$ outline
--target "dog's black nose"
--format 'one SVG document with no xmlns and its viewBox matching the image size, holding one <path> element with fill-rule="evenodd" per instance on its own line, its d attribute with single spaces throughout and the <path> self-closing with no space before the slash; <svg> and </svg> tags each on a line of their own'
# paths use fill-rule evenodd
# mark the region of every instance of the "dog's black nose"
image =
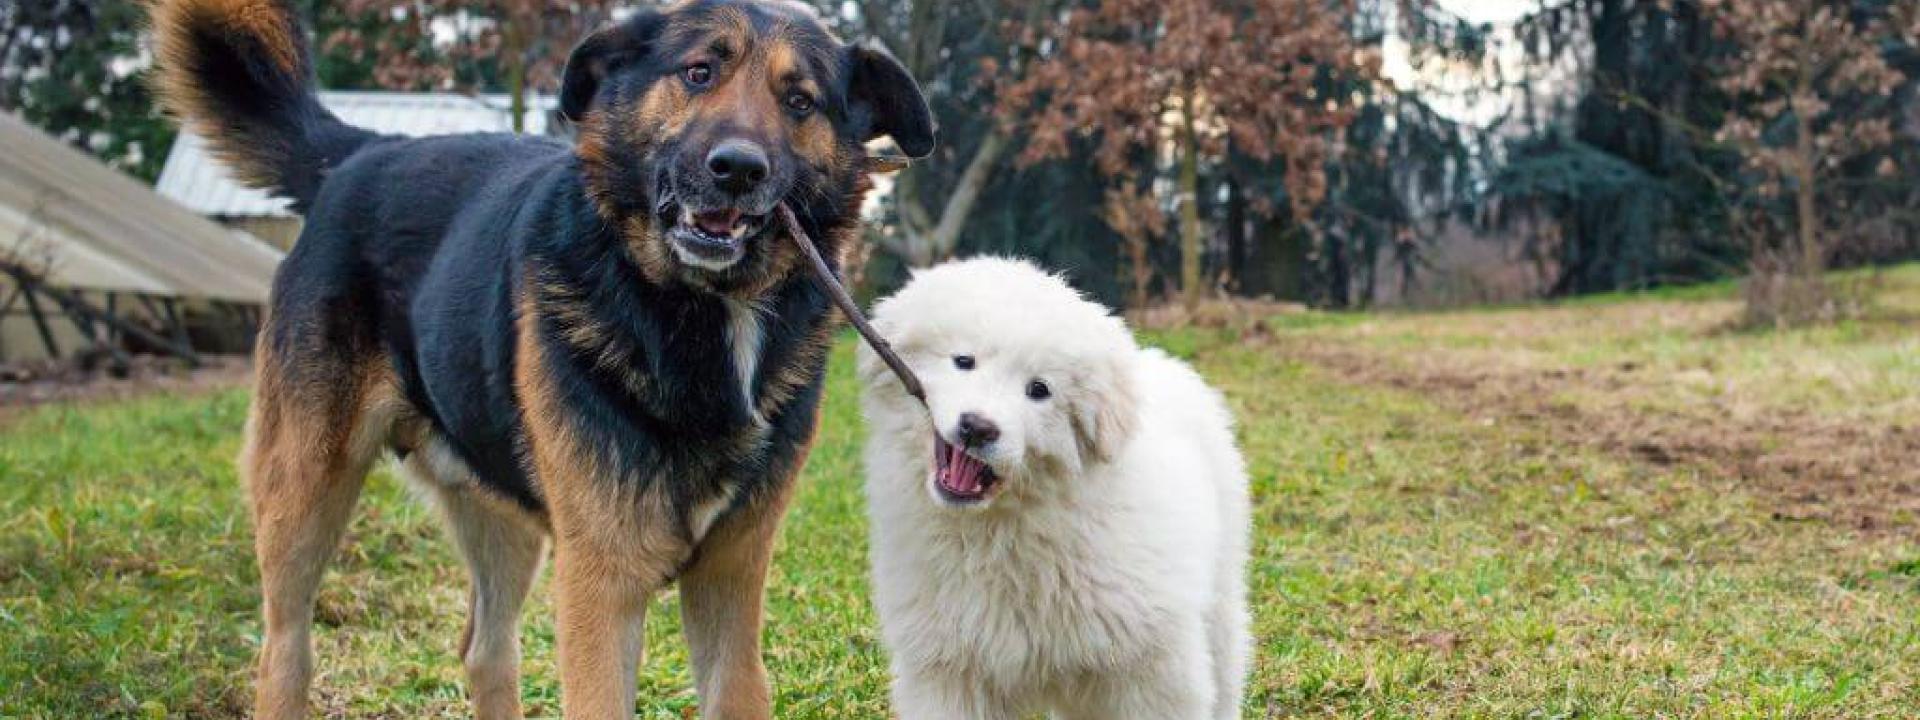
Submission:
<svg viewBox="0 0 1920 720">
<path fill-rule="evenodd" d="M 994 442 L 1001 435 L 997 424 L 975 413 L 967 412 L 960 416 L 958 424 L 958 436 L 963 446 L 970 447 L 979 447 Z"/>
<path fill-rule="evenodd" d="M 706 159 L 706 165 L 717 185 L 725 191 L 736 194 L 744 194 L 750 192 L 766 179 L 769 172 L 769 159 L 764 150 L 757 144 L 742 139 L 730 139 L 720 143 L 711 150 Z"/>
</svg>

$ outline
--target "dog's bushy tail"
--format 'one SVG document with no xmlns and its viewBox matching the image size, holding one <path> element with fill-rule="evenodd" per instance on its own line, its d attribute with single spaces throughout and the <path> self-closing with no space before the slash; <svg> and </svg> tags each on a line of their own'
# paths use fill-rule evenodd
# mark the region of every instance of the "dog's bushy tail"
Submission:
<svg viewBox="0 0 1920 720">
<path fill-rule="evenodd" d="M 327 171 L 376 137 L 374 133 L 347 125 L 322 106 L 315 94 L 310 47 L 293 13 L 283 0 L 156 0 L 149 6 L 157 53 L 156 90 L 165 109 L 207 142 L 215 155 L 234 170 L 241 182 L 292 200 L 296 211 L 304 212 L 314 198 Z"/>
</svg>

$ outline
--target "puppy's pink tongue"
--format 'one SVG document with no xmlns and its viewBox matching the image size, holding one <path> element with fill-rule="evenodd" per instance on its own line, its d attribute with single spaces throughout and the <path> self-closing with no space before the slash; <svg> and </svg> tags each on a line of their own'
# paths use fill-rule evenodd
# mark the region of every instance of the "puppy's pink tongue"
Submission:
<svg viewBox="0 0 1920 720">
<path fill-rule="evenodd" d="M 972 494 L 981 492 L 986 469 L 983 463 L 964 452 L 960 447 L 941 442 L 935 450 L 941 455 L 938 464 L 939 480 L 944 487 L 953 492 L 960 494 Z"/>
</svg>

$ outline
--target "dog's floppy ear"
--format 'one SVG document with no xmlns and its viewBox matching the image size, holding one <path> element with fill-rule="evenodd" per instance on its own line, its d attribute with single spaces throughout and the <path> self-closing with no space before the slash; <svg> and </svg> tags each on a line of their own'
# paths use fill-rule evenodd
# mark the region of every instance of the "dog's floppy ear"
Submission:
<svg viewBox="0 0 1920 720">
<path fill-rule="evenodd" d="M 561 111 L 569 120 L 580 122 L 591 108 L 606 78 L 616 69 L 645 55 L 665 20 L 665 15 L 657 11 L 641 10 L 625 21 L 595 32 L 580 43 L 571 53 L 564 69 L 559 101 Z"/>
<path fill-rule="evenodd" d="M 883 298 L 873 305 L 868 320 L 881 338 L 885 339 L 893 350 L 904 357 L 917 349 L 920 339 L 918 335 L 907 333 L 900 323 L 896 322 L 895 312 L 889 307 L 897 303 L 897 297 Z M 856 374 L 863 386 L 871 387 L 883 384 L 892 387 L 899 387 L 899 396 L 906 398 L 905 389 L 888 364 L 864 341 L 856 342 Z"/>
<path fill-rule="evenodd" d="M 1135 386 L 1131 354 L 1127 353 L 1097 361 L 1084 368 L 1071 421 L 1083 465 L 1112 460 L 1132 437 L 1138 417 L 1138 392 Z"/>
<path fill-rule="evenodd" d="M 913 158 L 924 158 L 931 154 L 936 138 L 932 115 L 921 90 L 904 66 L 887 52 L 877 47 L 856 44 L 848 47 L 848 87 L 850 111 L 855 127 L 864 129 L 862 140 L 870 140 L 883 135 L 890 136 L 905 154 Z"/>
</svg>

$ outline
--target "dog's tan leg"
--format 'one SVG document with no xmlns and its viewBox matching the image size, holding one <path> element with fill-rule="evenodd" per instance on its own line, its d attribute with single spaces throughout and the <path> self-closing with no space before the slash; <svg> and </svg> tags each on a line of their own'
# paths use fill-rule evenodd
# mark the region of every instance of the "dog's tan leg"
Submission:
<svg viewBox="0 0 1920 720">
<path fill-rule="evenodd" d="M 681 612 L 703 714 L 709 720 L 765 720 L 771 717 L 769 691 L 760 645 L 765 581 L 777 529 L 794 485 L 789 478 L 775 494 L 722 519 L 700 543 L 696 561 L 680 577 Z"/>
<path fill-rule="evenodd" d="M 264 635 L 257 676 L 255 717 L 273 720 L 304 717 L 313 663 L 310 638 L 315 596 L 326 565 L 339 542 L 370 465 L 379 450 L 380 423 L 393 412 L 391 395 L 377 396 L 391 387 L 343 365 L 327 366 L 324 360 L 309 363 L 298 376 L 290 376 L 271 354 L 263 351 L 240 466 L 252 506 L 263 600 Z"/>
<path fill-rule="evenodd" d="M 674 531 L 678 526 L 661 486 L 667 479 L 631 476 L 604 462 L 607 448 L 582 440 L 574 424 L 578 418 L 559 402 L 563 394 L 548 373 L 548 352 L 539 335 L 537 306 L 530 302 L 520 317 L 515 372 L 516 395 L 526 410 L 525 420 L 536 481 L 547 502 L 554 543 L 556 635 L 563 715 L 570 720 L 603 720 L 632 717 L 639 663 L 643 652 L 646 603 L 686 559 L 690 548 Z"/>
<path fill-rule="evenodd" d="M 555 557 L 556 637 L 562 693 L 562 715 L 570 720 L 604 720 L 633 717 L 638 670 L 643 655 L 646 605 L 654 591 L 664 582 L 664 576 L 648 581 L 619 566 L 627 559 L 601 548 L 557 539 Z"/>
<path fill-rule="evenodd" d="M 519 681 L 519 621 L 523 604 L 537 574 L 545 548 L 545 530 L 534 516 L 504 501 L 478 495 L 478 490 L 445 483 L 449 479 L 433 477 L 422 453 L 409 458 L 409 470 L 431 485 L 439 506 L 470 573 L 470 611 L 460 650 L 468 678 L 474 716 L 479 720 L 518 720 L 522 718 Z"/>
</svg>

